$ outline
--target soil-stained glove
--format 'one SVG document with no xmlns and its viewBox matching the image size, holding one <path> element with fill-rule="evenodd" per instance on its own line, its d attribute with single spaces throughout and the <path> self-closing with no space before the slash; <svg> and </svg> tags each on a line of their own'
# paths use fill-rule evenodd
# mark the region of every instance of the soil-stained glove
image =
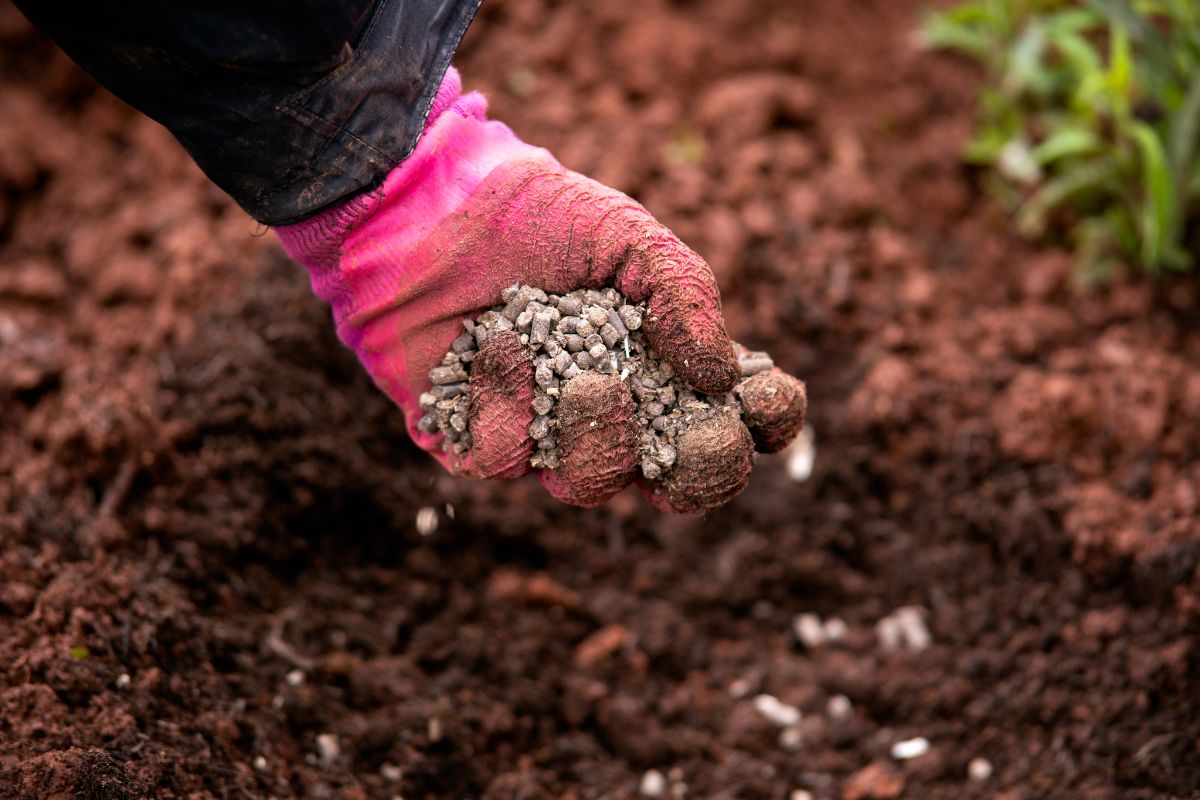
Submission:
<svg viewBox="0 0 1200 800">
<path fill-rule="evenodd" d="M 449 70 L 415 151 L 389 174 L 381 186 L 306 221 L 276 229 L 287 253 L 310 271 L 314 292 L 331 305 L 340 339 L 355 351 L 378 386 L 403 410 L 411 438 L 456 474 L 481 478 L 516 478 L 528 472 L 535 441 L 528 435 L 534 391 L 532 362 L 515 334 L 491 336 L 473 364 L 469 418 L 473 447 L 464 458 L 444 454 L 441 435 L 418 431 L 418 396 L 431 388 L 428 374 L 463 330 L 461 322 L 496 304 L 502 288 L 525 283 L 556 293 L 613 285 L 632 301 L 649 304 L 643 328 L 652 346 L 693 389 L 713 395 L 730 391 L 739 379 L 738 364 L 723 325 L 716 282 L 707 264 L 631 198 L 562 167 L 546 150 L 523 144 L 506 125 L 486 119 L 486 101 L 478 92 L 462 95 L 458 73 Z M 638 463 L 636 422 L 628 391 L 614 376 L 572 380 L 561 399 L 559 436 L 562 468 L 542 473 L 543 482 L 556 497 L 578 505 L 597 505 L 635 479 Z M 655 503 L 681 511 L 716 506 L 746 483 L 754 443 L 740 422 L 697 464 L 695 487 L 686 481 L 688 453 L 679 454 L 684 471 L 673 490 L 656 492 Z M 774 449 L 795 433 L 800 420 L 763 409 L 758 415 L 771 417 L 765 441 Z M 772 373 L 786 394 L 800 383 L 781 373 Z"/>
</svg>

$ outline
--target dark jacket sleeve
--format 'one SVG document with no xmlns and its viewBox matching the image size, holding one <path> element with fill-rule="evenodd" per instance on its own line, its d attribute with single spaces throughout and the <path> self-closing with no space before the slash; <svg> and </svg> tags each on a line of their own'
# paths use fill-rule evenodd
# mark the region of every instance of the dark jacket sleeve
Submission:
<svg viewBox="0 0 1200 800">
<path fill-rule="evenodd" d="M 207 175 L 254 217 L 273 226 L 298 221 L 379 183 L 387 172 L 411 153 L 449 62 L 481 0 L 41 0 L 18 0 L 17 4 L 32 21 L 110 91 L 170 129 Z"/>
</svg>

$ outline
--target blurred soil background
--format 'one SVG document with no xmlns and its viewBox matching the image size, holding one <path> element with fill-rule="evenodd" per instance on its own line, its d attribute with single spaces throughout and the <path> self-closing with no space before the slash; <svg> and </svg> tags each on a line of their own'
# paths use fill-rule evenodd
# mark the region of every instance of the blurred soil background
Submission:
<svg viewBox="0 0 1200 800">
<path fill-rule="evenodd" d="M 644 792 L 687 798 L 1176 798 L 1200 796 L 1200 348 L 1196 281 L 1128 279 L 1088 296 L 1070 290 L 1070 256 L 1024 245 L 957 156 L 969 134 L 976 75 L 965 63 L 914 48 L 915 0 L 487 1 L 457 60 L 467 85 L 490 94 L 493 114 L 577 169 L 635 195 L 711 262 L 722 284 L 730 333 L 807 380 L 818 459 L 810 481 L 791 482 L 780 457 L 762 458 L 747 492 L 707 518 L 659 516 L 629 493 L 592 512 L 557 506 L 531 481 L 485 485 L 448 478 L 406 441 L 400 418 L 336 340 L 327 313 L 275 243 L 203 178 L 169 136 L 94 85 L 4 3 L 0 16 L 0 796 L 23 798 L 630 798 Z M 897 760 L 893 745 L 924 736 L 925 754 Z"/>
</svg>

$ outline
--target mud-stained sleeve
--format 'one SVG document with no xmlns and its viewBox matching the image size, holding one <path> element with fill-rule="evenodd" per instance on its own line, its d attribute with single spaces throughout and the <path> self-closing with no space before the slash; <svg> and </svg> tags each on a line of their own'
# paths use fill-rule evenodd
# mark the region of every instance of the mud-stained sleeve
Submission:
<svg viewBox="0 0 1200 800">
<path fill-rule="evenodd" d="M 114 94 L 168 128 L 208 176 L 254 217 L 273 226 L 296 222 L 375 185 L 412 151 L 441 81 L 481 0 L 258 0 L 215 4 L 201 0 L 132 0 L 116 3 L 70 0 L 16 0 L 22 11 L 72 58 Z"/>
</svg>

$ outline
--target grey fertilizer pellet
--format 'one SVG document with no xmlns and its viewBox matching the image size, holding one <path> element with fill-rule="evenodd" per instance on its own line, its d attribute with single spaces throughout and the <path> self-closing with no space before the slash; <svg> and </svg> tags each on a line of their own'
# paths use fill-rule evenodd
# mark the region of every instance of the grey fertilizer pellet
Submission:
<svg viewBox="0 0 1200 800">
<path fill-rule="evenodd" d="M 657 482 L 665 478 L 677 460 L 676 439 L 681 430 L 730 406 L 740 412 L 740 404 L 733 392 L 717 397 L 697 394 L 676 378 L 670 366 L 652 353 L 641 327 L 646 313 L 645 305 L 628 303 L 615 289 L 579 290 L 562 295 L 549 294 L 532 286 L 516 285 L 502 291 L 500 305 L 464 323 L 464 332 L 454 340 L 443 362 L 428 373 L 434 388 L 418 398 L 423 414 L 417 425 L 422 432 L 443 432 L 445 450 L 461 454 L 471 449 L 471 436 L 468 426 L 470 366 L 491 333 L 516 329 L 533 360 L 535 389 L 532 405 L 535 416 L 528 432 L 538 445 L 530 461 L 534 468 L 555 469 L 560 465 L 556 436 L 558 423 L 555 412 L 562 385 L 588 370 L 617 375 L 631 390 L 640 427 L 641 470 L 646 479 Z M 774 367 L 769 355 L 738 349 L 742 379 Z"/>
</svg>

